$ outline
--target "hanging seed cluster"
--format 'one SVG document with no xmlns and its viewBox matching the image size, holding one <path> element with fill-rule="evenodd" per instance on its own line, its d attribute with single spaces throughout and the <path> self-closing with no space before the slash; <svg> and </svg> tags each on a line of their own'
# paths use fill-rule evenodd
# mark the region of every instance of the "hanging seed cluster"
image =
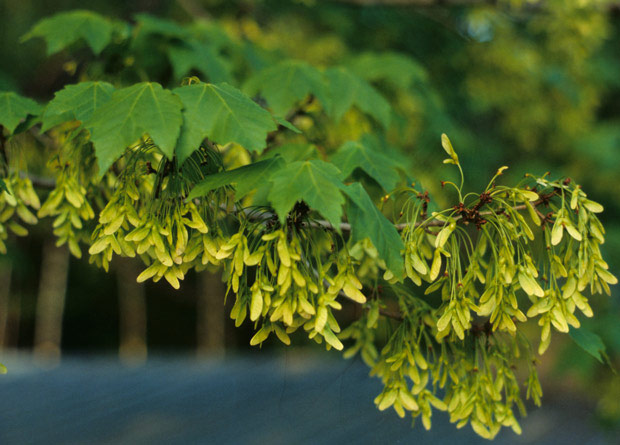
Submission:
<svg viewBox="0 0 620 445">
<path fill-rule="evenodd" d="M 552 327 L 561 332 L 568 332 L 570 326 L 578 328 L 580 324 L 575 312 L 591 317 L 592 311 L 583 292 L 587 289 L 591 293 L 610 293 L 609 285 L 617 283 L 617 278 L 609 272 L 607 263 L 601 257 L 600 246 L 604 241 L 604 230 L 596 215 L 603 210 L 601 205 L 590 200 L 580 188 L 569 181 L 554 182 L 543 178 L 528 178 L 527 184 L 514 188 L 494 186 L 473 199 L 469 205 L 460 204 L 421 221 L 421 206 L 413 207 L 412 222 L 403 233 L 406 276 L 417 286 L 424 286 L 426 295 L 438 292 L 441 296 L 441 305 L 437 310 L 437 338 L 454 337 L 463 340 L 476 317 L 488 318 L 493 330 L 516 334 L 517 324 L 537 316 L 541 331 L 540 354 L 549 346 Z M 535 235 L 535 230 L 542 231 L 542 243 Z M 441 220 L 441 225 L 428 225 Z M 527 212 L 527 219 L 519 210 Z M 388 274 L 387 279 L 396 280 Z"/>
<path fill-rule="evenodd" d="M 392 407 L 399 416 L 411 415 L 429 429 L 433 410 L 447 411 L 458 428 L 468 424 L 482 437 L 493 438 L 503 426 L 521 432 L 515 412 L 524 412 L 516 370 L 523 362 L 529 371 L 525 382 L 527 397 L 539 404 L 542 393 L 536 372 L 534 352 L 517 326 L 534 318 L 540 327 L 539 354 L 549 347 L 552 327 L 561 333 L 580 326 L 577 314 L 592 316 L 586 293 L 610 293 L 609 286 L 617 282 L 600 252 L 605 232 L 597 216 L 603 209 L 572 182 L 529 177 L 515 187 L 496 185 L 494 177 L 482 193 L 462 195 L 462 188 L 450 183 L 460 195 L 457 205 L 428 215 L 428 196 L 410 188 L 403 191 L 402 229 L 404 276 L 396 276 L 378 257 L 378 251 L 367 239 L 352 245 L 348 235 L 321 228 L 311 210 L 301 202 L 282 223 L 266 208 L 242 211 L 232 200 L 229 187 L 216 190 L 192 202 L 186 198 L 193 185 L 221 167 L 221 160 L 205 147 L 181 167 L 152 151 L 152 142 L 145 140 L 133 147 L 121 173 L 108 173 L 97 196 L 104 196 L 96 227 L 90 233 L 90 261 L 107 270 L 114 256 L 140 257 L 146 266 L 137 281 L 164 279 L 177 289 L 189 270 L 221 265 L 234 304 L 230 315 L 238 327 L 248 319 L 257 330 L 249 343 L 259 346 L 272 335 L 288 345 L 297 330 L 330 349 L 343 350 L 343 341 L 351 343 L 344 356 L 360 355 L 385 385 L 375 402 L 381 411 Z M 87 228 L 83 222 L 93 219 L 91 182 L 67 167 L 59 171 L 57 184 L 38 213 L 54 217 L 55 232 L 77 257 Z M 37 222 L 24 209 L 38 207 L 29 183 L 16 179 L 8 185 L 16 192 L 2 195 L 5 223 L 16 213 L 24 222 Z M 347 300 L 363 305 L 363 315 L 342 332 L 335 314 Z M 461 167 L 449 140 L 443 142 L 449 157 L 446 162 Z"/>
<path fill-rule="evenodd" d="M 288 335 L 302 327 L 309 337 L 320 343 L 324 340 L 328 346 L 340 350 L 344 347 L 336 335 L 341 329 L 331 311 L 343 308 L 337 299 L 341 295 L 359 303 L 364 303 L 366 298 L 361 291 L 362 285 L 354 272 L 352 260 L 346 255 L 332 253 L 331 246 L 336 242 L 332 233 L 326 233 L 323 239 L 315 237 L 311 231 L 298 228 L 278 229 L 271 231 L 255 224 L 247 236 L 236 234 L 224 248 L 229 248 L 231 258 L 228 283 L 229 289 L 235 293 L 236 300 L 230 315 L 238 326 L 248 317 L 261 326 L 250 342 L 254 346 L 266 340 L 272 332 L 285 344 L 291 343 Z M 248 282 L 248 277 L 254 275 L 252 282 Z M 254 274 L 248 273 L 251 268 Z"/>
<path fill-rule="evenodd" d="M 34 213 L 40 208 L 40 201 L 38 196 L 34 190 L 31 180 L 27 178 L 22 178 L 18 175 L 12 175 L 3 180 L 5 187 L 0 193 L 0 254 L 6 254 L 6 242 L 9 230 L 17 236 L 26 236 L 29 230 L 21 224 L 36 225 L 38 220 Z"/>
</svg>

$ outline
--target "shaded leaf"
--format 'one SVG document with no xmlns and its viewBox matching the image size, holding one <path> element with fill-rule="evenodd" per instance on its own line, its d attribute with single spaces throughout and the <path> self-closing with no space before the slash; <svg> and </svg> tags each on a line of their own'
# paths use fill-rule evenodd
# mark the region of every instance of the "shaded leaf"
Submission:
<svg viewBox="0 0 620 445">
<path fill-rule="evenodd" d="M 352 107 L 355 106 L 364 112 L 373 117 L 386 128 L 389 126 L 391 118 L 391 107 L 384 97 L 371 85 L 366 81 L 344 68 L 329 68 L 325 74 L 329 82 L 329 93 L 331 100 L 330 114 L 337 120 L 341 119 L 344 114 Z"/>
<path fill-rule="evenodd" d="M 30 115 L 35 116 L 39 114 L 41 110 L 41 106 L 34 101 L 30 99 L 13 92 L 0 92 L 0 125 L 4 126 L 12 135 L 19 123 Z"/>
<path fill-rule="evenodd" d="M 13 136 L 14 135 L 25 132 L 29 130 L 33 127 L 41 122 L 41 115 L 29 115 L 19 123 L 13 132 Z"/>
<path fill-rule="evenodd" d="M 208 45 L 192 40 L 186 40 L 183 45 L 173 45 L 168 48 L 168 56 L 173 69 L 174 77 L 179 80 L 184 76 L 188 75 L 192 69 L 196 69 L 206 76 L 209 81 L 213 83 L 220 82 L 230 82 L 232 80 L 229 67 L 224 59 L 218 55 L 216 51 Z"/>
<path fill-rule="evenodd" d="M 193 188 L 189 195 L 188 199 L 191 199 L 204 196 L 210 191 L 226 185 L 236 184 L 236 190 L 235 197 L 238 201 L 248 193 L 269 180 L 272 174 L 283 166 L 284 162 L 280 156 L 275 157 L 260 161 L 238 168 L 213 174 L 208 176 Z"/>
<path fill-rule="evenodd" d="M 222 24 L 212 20 L 197 20 L 186 26 L 190 31 L 194 37 L 203 42 L 208 44 L 218 51 L 224 48 L 230 49 L 236 46 L 236 44 Z"/>
<path fill-rule="evenodd" d="M 99 164 L 101 175 L 105 172 L 127 147 L 147 134 L 159 148 L 168 158 L 172 158 L 183 119 L 181 114 L 182 104 L 178 97 L 168 90 L 163 89 L 158 83 L 145 82 L 115 91 L 107 102 L 96 109 L 91 118 L 83 125 L 90 130 Z"/>
<path fill-rule="evenodd" d="M 44 132 L 55 125 L 72 120 L 78 120 L 83 122 L 90 119 L 95 110 L 105 103 L 111 98 L 114 88 L 112 85 L 106 82 L 89 82 L 91 81 L 67 86 L 61 90 L 55 93 L 55 97 L 49 102 L 42 116 L 42 126 L 41 131 Z"/>
<path fill-rule="evenodd" d="M 259 94 L 267 101 L 269 107 L 276 115 L 285 116 L 299 102 L 303 100 L 309 95 L 315 95 L 326 109 L 331 105 L 324 76 L 320 71 L 305 62 L 288 60 L 266 68 L 250 78 L 243 88 L 245 92 L 251 96 Z"/>
<path fill-rule="evenodd" d="M 183 115 L 184 121 L 176 152 L 181 163 L 195 151 L 206 137 L 220 144 L 235 142 L 250 151 L 261 151 L 266 145 L 266 139 L 268 132 L 278 129 L 272 118 L 271 114 L 235 88 L 227 84 L 217 85 L 202 83 L 180 87 L 173 91 L 180 99 L 184 106 Z"/>
<path fill-rule="evenodd" d="M 370 142 L 362 140 L 357 142 L 351 141 L 347 142 L 338 149 L 336 153 L 332 156 L 331 160 L 341 171 L 343 180 L 347 178 L 357 167 L 363 170 L 387 191 L 393 190 L 399 178 L 396 170 L 397 164 L 390 158 L 374 148 Z"/>
<path fill-rule="evenodd" d="M 582 327 L 578 329 L 572 328 L 568 331 L 570 336 L 577 345 L 597 360 L 602 363 L 607 360 L 605 351 L 606 349 L 605 345 L 599 336 L 592 332 Z"/>
<path fill-rule="evenodd" d="M 353 242 L 357 242 L 369 238 L 388 268 L 397 278 L 404 275 L 404 264 L 401 252 L 405 248 L 402 239 L 393 224 L 386 218 L 372 201 L 366 191 L 360 183 L 354 183 L 342 189 L 350 199 L 347 209 L 347 217 L 352 229 L 351 235 Z"/>
<path fill-rule="evenodd" d="M 384 80 L 399 88 L 406 89 L 410 87 L 414 81 L 427 82 L 427 75 L 425 69 L 413 59 L 406 55 L 393 52 L 383 52 L 377 53 L 371 52 L 367 52 L 356 57 L 350 60 L 347 65 L 351 71 L 360 77 L 372 82 Z"/>
<path fill-rule="evenodd" d="M 53 54 L 65 48 L 81 39 L 85 41 L 95 54 L 98 54 L 110 43 L 115 26 L 113 22 L 93 12 L 84 10 L 75 10 L 57 14 L 51 17 L 45 18 L 35 24 L 31 30 L 22 37 L 21 41 L 25 41 L 35 37 L 42 37 L 46 42 L 48 55 Z"/>
<path fill-rule="evenodd" d="M 189 30 L 173 21 L 153 16 L 149 14 L 139 13 L 134 16 L 137 23 L 137 34 L 140 35 L 156 34 L 172 38 L 177 38 L 182 40 L 188 38 L 190 34 Z"/>
<path fill-rule="evenodd" d="M 289 212 L 297 202 L 303 201 L 310 207 L 318 212 L 330 222 L 335 229 L 339 230 L 342 213 L 342 205 L 345 201 L 341 189 L 343 185 L 339 178 L 341 173 L 334 165 L 318 160 L 294 162 L 275 172 L 270 179 L 273 185 L 267 196 L 282 223 Z"/>
</svg>

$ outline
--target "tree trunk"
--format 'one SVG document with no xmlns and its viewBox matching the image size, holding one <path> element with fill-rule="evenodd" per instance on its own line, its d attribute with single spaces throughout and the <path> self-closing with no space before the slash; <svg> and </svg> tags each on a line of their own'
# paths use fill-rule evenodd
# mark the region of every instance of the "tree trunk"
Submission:
<svg viewBox="0 0 620 445">
<path fill-rule="evenodd" d="M 199 357 L 223 355 L 225 348 L 225 311 L 224 298 L 226 289 L 221 279 L 220 273 L 214 273 L 206 271 L 199 275 L 197 315 L 197 353 Z"/>
<path fill-rule="evenodd" d="M 64 310 L 69 266 L 69 252 L 66 246 L 56 247 L 53 239 L 49 239 L 44 242 L 42 254 L 42 262 L 36 310 L 34 349 L 35 358 L 53 364 L 57 363 L 60 359 L 61 347 L 63 314 Z"/>
<path fill-rule="evenodd" d="M 0 349 L 4 349 L 7 345 L 7 329 L 8 315 L 10 306 L 9 302 L 10 298 L 10 289 L 12 269 L 12 263 L 8 262 L 0 268 Z"/>
<path fill-rule="evenodd" d="M 136 278 L 139 274 L 140 270 L 135 260 L 123 258 L 119 258 L 117 272 L 119 307 L 119 318 L 120 338 L 119 357 L 125 363 L 133 365 L 143 364 L 147 357 L 147 322 L 144 284 L 136 282 Z"/>
</svg>

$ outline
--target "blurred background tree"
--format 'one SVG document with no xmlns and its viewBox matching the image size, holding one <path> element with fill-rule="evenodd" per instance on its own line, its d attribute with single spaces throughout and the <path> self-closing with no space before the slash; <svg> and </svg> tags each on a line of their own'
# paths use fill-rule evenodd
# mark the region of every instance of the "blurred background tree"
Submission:
<svg viewBox="0 0 620 445">
<path fill-rule="evenodd" d="M 439 134 L 450 133 L 472 188 L 477 190 L 502 165 L 512 166 L 506 175 L 515 182 L 525 172 L 575 177 L 606 210 L 601 219 L 608 230 L 604 252 L 616 276 L 620 266 L 620 68 L 620 6 L 610 1 L 470 1 L 258 0 L 252 1 L 194 0 L 90 1 L 87 8 L 107 16 L 141 23 L 145 39 L 156 39 L 159 53 L 141 53 L 137 47 L 129 50 L 136 58 L 117 59 L 110 53 L 101 64 L 87 47 L 73 52 L 62 51 L 47 58 L 41 41 L 17 42 L 39 19 L 61 11 L 84 7 L 83 1 L 63 0 L 54 3 L 2 0 L 0 4 L 0 90 L 13 90 L 34 98 L 48 99 L 62 87 L 98 71 L 125 81 L 154 80 L 172 88 L 186 75 L 198 74 L 240 86 L 250 74 L 286 55 L 319 66 L 343 64 L 382 90 L 401 116 L 388 135 L 389 142 L 405 149 L 391 154 L 410 166 L 414 178 L 432 192 L 440 203 L 449 202 L 438 180 L 442 153 L 436 148 Z M 124 266 L 110 276 L 73 257 L 66 265 L 67 254 L 49 247 L 51 229 L 47 220 L 32 230 L 36 236 L 9 240 L 7 255 L 0 257 L 0 336 L 3 347 L 33 349 L 46 357 L 57 358 L 61 351 L 76 353 L 100 353 L 120 349 L 120 355 L 129 361 L 144 360 L 148 351 L 195 351 L 206 354 L 248 349 L 249 327 L 235 330 L 221 303 L 224 290 L 214 275 L 190 276 L 179 292 L 171 292 L 166 285 L 136 285 Z M 600 399 L 598 417 L 612 425 L 620 422 L 620 380 L 610 370 L 565 341 L 556 343 L 545 363 L 550 376 L 563 375 L 561 382 L 584 389 L 593 380 L 599 381 L 592 395 Z M 620 305 L 617 298 L 596 298 L 595 321 L 582 323 L 603 338 L 612 362 L 618 365 L 620 358 Z M 185 23 L 200 19 L 198 26 L 211 43 L 210 64 L 199 64 L 194 53 L 186 53 L 175 47 L 175 29 L 162 29 L 163 25 L 144 13 Z M 353 112 L 345 115 L 338 128 L 326 136 L 333 146 L 362 134 L 365 122 Z M 55 273 L 47 277 L 41 264 L 56 263 Z M 302 114 L 294 122 L 302 129 L 306 121 Z"/>
</svg>

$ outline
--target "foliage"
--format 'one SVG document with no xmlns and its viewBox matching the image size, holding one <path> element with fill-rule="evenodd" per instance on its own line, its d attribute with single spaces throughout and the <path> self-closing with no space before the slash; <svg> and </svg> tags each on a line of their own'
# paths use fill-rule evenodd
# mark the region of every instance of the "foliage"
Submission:
<svg viewBox="0 0 620 445">
<path fill-rule="evenodd" d="M 587 294 L 610 294 L 609 284 L 618 283 L 599 250 L 606 234 L 598 216 L 604 209 L 569 178 L 530 175 L 511 186 L 503 184 L 504 166 L 477 192 L 466 193 L 462 161 L 445 133 L 440 140 L 457 177 L 441 182 L 457 199 L 436 198 L 411 180 L 412 171 L 398 147 L 406 147 L 425 118 L 419 104 L 432 111 L 441 108 L 419 63 L 403 54 L 365 52 L 323 63 L 270 53 L 259 31 L 251 43 L 211 23 L 180 24 L 146 15 L 137 15 L 135 26 L 78 10 L 41 20 L 24 38 L 43 37 L 50 54 L 87 44 L 96 57 L 83 66 L 79 82 L 61 89 L 44 107 L 15 93 L 2 93 L 0 113 L 4 151 L 0 221 L 3 251 L 8 229 L 19 236 L 28 233 L 21 223 L 36 224 L 39 217 L 52 216 L 55 236 L 78 258 L 87 244 L 90 261 L 107 270 L 114 256 L 139 257 L 145 266 L 137 281 L 164 279 L 176 289 L 189 271 L 221 266 L 235 302 L 230 315 L 238 327 L 248 319 L 257 330 L 250 343 L 258 346 L 273 334 L 286 345 L 297 330 L 326 347 L 361 355 L 385 386 L 375 401 L 380 411 L 391 407 L 402 417 L 408 412 L 430 429 L 432 409 L 447 411 L 459 428 L 469 423 L 477 434 L 492 439 L 504 425 L 521 432 L 514 409 L 524 410 L 516 365 L 527 367 L 526 396 L 539 404 L 542 393 L 536 370 L 537 358 L 521 324 L 535 319 L 540 327 L 539 355 L 549 347 L 552 331 L 571 334 L 582 347 L 598 358 L 604 350 L 596 336 L 581 332 L 577 312 L 593 317 Z M 41 205 L 16 149 L 33 132 L 53 139 L 56 150 L 47 167 L 55 174 L 55 186 Z M 502 113 L 502 126 L 525 128 L 515 146 L 539 145 L 536 115 Z M 479 107 L 490 111 L 516 101 L 527 107 L 529 97 L 501 84 L 493 95 L 481 95 Z M 342 330 L 336 313 L 346 304 L 364 305 L 361 318 Z M 469 29 L 484 41 L 484 23 L 501 18 L 471 15 Z M 494 58 L 503 50 L 490 47 L 480 55 L 488 70 L 502 63 Z M 494 84 L 473 76 L 464 79 L 471 95 Z M 499 37 L 490 44 L 523 44 L 498 24 Z M 571 73 L 581 80 L 580 59 L 571 61 Z M 542 21 L 527 24 L 552 35 Z M 515 82 L 520 82 L 522 66 L 514 62 Z M 536 84 L 531 95 L 543 94 L 545 87 Z M 595 46 L 600 38 L 595 34 L 587 43 Z M 39 118 L 42 126 L 29 131 Z"/>
</svg>

